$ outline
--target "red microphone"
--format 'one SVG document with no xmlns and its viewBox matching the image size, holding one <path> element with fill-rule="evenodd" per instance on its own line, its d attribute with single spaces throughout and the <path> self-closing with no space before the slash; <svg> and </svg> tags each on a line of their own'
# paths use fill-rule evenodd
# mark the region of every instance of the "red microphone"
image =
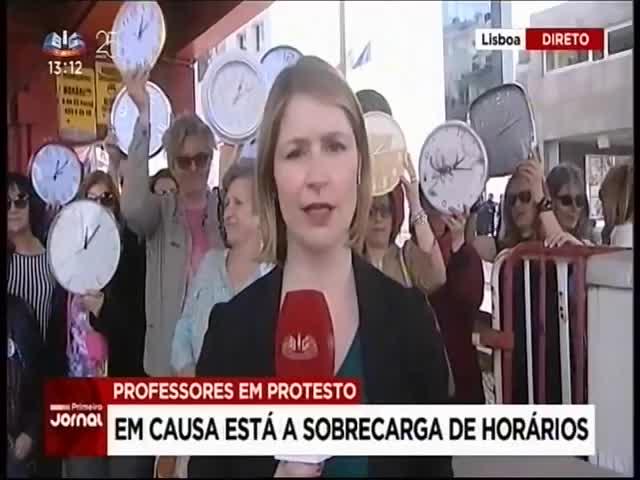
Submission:
<svg viewBox="0 0 640 480">
<path fill-rule="evenodd" d="M 277 377 L 334 377 L 334 335 L 330 312 L 324 294 L 315 290 L 298 290 L 286 292 L 276 327 L 275 344 L 275 369 Z M 324 455 L 276 455 L 276 460 L 310 465 L 313 467 L 301 467 L 316 469 L 330 456 Z"/>
<path fill-rule="evenodd" d="M 275 339 L 275 367 L 276 375 L 280 377 L 332 377 L 334 373 L 334 339 L 333 328 L 329 308 L 323 293 L 315 290 L 297 290 L 286 293 L 277 323 Z"/>
</svg>

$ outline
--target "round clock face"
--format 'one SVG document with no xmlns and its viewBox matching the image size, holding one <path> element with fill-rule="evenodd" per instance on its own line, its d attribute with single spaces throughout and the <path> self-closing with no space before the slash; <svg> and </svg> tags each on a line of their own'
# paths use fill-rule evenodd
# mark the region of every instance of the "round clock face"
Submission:
<svg viewBox="0 0 640 480">
<path fill-rule="evenodd" d="M 406 140 L 400 127 L 394 119 L 385 113 L 376 111 L 366 113 L 364 117 L 369 146 L 369 150 L 372 163 L 373 196 L 377 196 L 387 194 L 396 187 L 403 173 L 404 163 L 407 153 Z"/>
<path fill-rule="evenodd" d="M 484 145 L 476 133 L 464 122 L 456 121 L 449 121 L 437 127 L 427 138 L 421 150 L 419 164 L 419 169 L 421 188 L 424 195 L 432 206 L 443 213 L 449 214 L 453 208 L 461 212 L 466 207 L 470 208 L 480 195 L 484 188 L 487 177 L 487 157 Z"/>
<path fill-rule="evenodd" d="M 293 65 L 302 57 L 302 53 L 290 46 L 277 46 L 267 51 L 261 59 L 262 70 L 264 75 L 267 88 L 270 89 L 279 73 L 286 68 Z"/>
<path fill-rule="evenodd" d="M 491 175 L 506 175 L 511 173 L 518 164 L 527 159 L 536 145 L 535 123 L 531 106 L 527 94 L 521 86 L 515 83 L 509 83 L 490 89 L 474 100 L 470 107 L 468 116 L 471 127 L 479 135 L 486 147 L 488 156 L 491 160 L 489 167 Z"/>
<path fill-rule="evenodd" d="M 150 126 L 151 124 L 149 155 L 150 159 L 162 150 L 162 137 L 167 128 L 170 126 L 172 111 L 171 105 L 169 100 L 160 87 L 151 82 L 147 82 L 147 90 L 149 94 L 150 102 Z M 111 113 L 111 123 L 115 131 L 118 141 L 119 148 L 126 154 L 128 154 L 128 149 L 132 140 L 135 124 L 138 117 L 138 110 L 124 87 L 118 94 L 114 100 Z"/>
<path fill-rule="evenodd" d="M 140 68 L 150 71 L 158 59 L 164 45 L 166 34 L 164 17 L 161 9 L 156 1 L 127 1 L 121 7 L 114 22 L 112 29 L 115 33 L 112 43 L 111 52 L 114 63 L 121 73 L 130 73 Z"/>
<path fill-rule="evenodd" d="M 67 291 L 77 294 L 84 294 L 90 290 L 100 290 L 106 286 L 116 272 L 121 252 L 120 234 L 114 217 L 111 212 L 96 202 L 88 200 L 81 200 L 72 203 L 61 210 L 52 222 L 47 243 L 48 258 L 55 278 Z"/>
<path fill-rule="evenodd" d="M 39 197 L 49 205 L 64 205 L 73 200 L 77 193 L 82 179 L 82 165 L 74 151 L 70 148 L 61 144 L 49 143 L 41 147 L 32 157 L 30 170 L 33 187 Z"/>
<path fill-rule="evenodd" d="M 267 96 L 267 91 L 261 70 L 251 57 L 239 52 L 231 52 L 217 58 L 209 68 L 203 86 L 203 99 L 205 110 L 205 116 L 209 124 L 222 140 L 231 144 L 243 143 L 255 135 L 261 120 Z"/>
</svg>

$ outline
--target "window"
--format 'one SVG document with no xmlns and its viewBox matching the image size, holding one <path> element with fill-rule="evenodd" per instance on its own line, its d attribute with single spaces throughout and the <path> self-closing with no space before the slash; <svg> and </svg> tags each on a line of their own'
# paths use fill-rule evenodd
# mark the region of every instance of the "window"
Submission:
<svg viewBox="0 0 640 480">
<path fill-rule="evenodd" d="M 548 72 L 558 69 L 585 62 L 589 60 L 589 51 L 551 51 L 545 53 L 546 66 L 545 70 Z"/>
<path fill-rule="evenodd" d="M 261 22 L 254 25 L 255 40 L 256 50 L 257 52 L 261 52 L 264 46 L 264 26 L 262 22 Z"/>
<path fill-rule="evenodd" d="M 608 55 L 612 55 L 633 49 L 633 24 L 629 24 L 621 27 L 612 29 L 607 32 Z"/>
<path fill-rule="evenodd" d="M 246 33 L 244 32 L 242 32 L 237 35 L 238 44 L 239 48 L 243 50 L 247 50 Z"/>
</svg>

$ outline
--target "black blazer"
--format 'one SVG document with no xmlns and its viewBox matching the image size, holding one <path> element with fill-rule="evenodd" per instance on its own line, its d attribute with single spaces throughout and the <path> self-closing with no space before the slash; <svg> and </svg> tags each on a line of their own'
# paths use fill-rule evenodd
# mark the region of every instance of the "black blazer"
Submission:
<svg viewBox="0 0 640 480">
<path fill-rule="evenodd" d="M 110 377 L 145 377 L 143 362 L 146 328 L 145 305 L 145 271 L 146 265 L 145 246 L 132 231 L 125 227 L 122 232 L 122 252 L 118 267 L 113 278 L 104 290 L 105 297 L 103 307 L 98 318 L 90 313 L 90 321 L 93 328 L 106 336 L 109 348 L 109 356 L 108 371 Z"/>
<path fill-rule="evenodd" d="M 435 327 L 435 317 L 423 294 L 417 288 L 407 289 L 377 270 L 363 259 L 353 254 L 353 263 L 360 320 L 360 336 L 362 344 L 364 377 L 363 387 L 368 401 L 374 404 L 448 404 L 448 372 L 442 340 Z M 280 304 L 282 281 L 282 267 L 277 267 L 237 295 L 229 302 L 215 305 L 211 312 L 209 328 L 205 336 L 196 371 L 197 377 L 275 377 L 275 331 Z M 273 477 L 277 464 L 273 457 L 192 457 L 189 466 L 189 477 L 203 478 L 220 477 Z M 438 477 L 452 476 L 451 457 L 369 457 L 369 477 L 403 476 Z"/>
</svg>

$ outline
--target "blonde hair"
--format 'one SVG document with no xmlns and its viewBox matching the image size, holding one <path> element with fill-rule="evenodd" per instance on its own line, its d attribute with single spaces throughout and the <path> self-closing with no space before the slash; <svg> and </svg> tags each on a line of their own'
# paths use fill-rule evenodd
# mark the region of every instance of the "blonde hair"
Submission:
<svg viewBox="0 0 640 480">
<path fill-rule="evenodd" d="M 282 264 L 286 257 L 287 248 L 286 239 L 286 227 L 280 209 L 274 175 L 274 158 L 282 121 L 286 108 L 292 97 L 301 94 L 312 96 L 316 99 L 339 107 L 345 114 L 353 131 L 359 156 L 356 207 L 349 231 L 349 246 L 361 254 L 367 226 L 371 197 L 371 166 L 366 131 L 362 112 L 356 97 L 346 82 L 332 66 L 319 58 L 312 56 L 304 56 L 295 65 L 282 71 L 275 81 L 267 100 L 258 138 L 257 201 L 263 245 L 261 255 L 264 261 Z"/>
<path fill-rule="evenodd" d="M 634 212 L 633 179 L 633 164 L 623 164 L 612 167 L 607 173 L 601 185 L 599 194 L 602 205 L 603 214 L 606 226 L 611 227 L 624 224 L 632 219 Z"/>
<path fill-rule="evenodd" d="M 211 156 L 216 148 L 215 138 L 209 126 L 202 121 L 196 114 L 190 113 L 186 113 L 178 116 L 173 120 L 170 126 L 164 133 L 162 137 L 162 143 L 167 155 L 167 161 L 170 169 L 174 169 L 175 161 L 186 138 L 193 136 L 202 138 L 207 144 L 211 151 Z"/>
</svg>

